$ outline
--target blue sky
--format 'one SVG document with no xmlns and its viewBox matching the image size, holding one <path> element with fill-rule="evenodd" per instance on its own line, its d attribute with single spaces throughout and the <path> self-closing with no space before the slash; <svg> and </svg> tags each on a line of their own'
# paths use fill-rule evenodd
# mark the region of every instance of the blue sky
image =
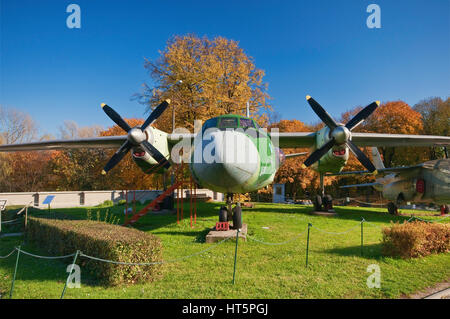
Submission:
<svg viewBox="0 0 450 319">
<path fill-rule="evenodd" d="M 285 119 L 298 119 L 307 123 L 319 121 L 306 102 L 305 95 L 310 94 L 335 117 L 356 105 L 366 105 L 375 100 L 387 101 L 401 99 L 412 105 L 429 96 L 449 97 L 450 88 L 450 0 L 422 1 L 364 1 L 354 0 L 332 1 L 179 1 L 27 0 L 0 0 L 1 14 L 0 103 L 4 106 L 20 109 L 32 115 L 39 125 L 42 133 L 56 133 L 65 120 L 73 120 L 82 126 L 98 124 L 106 127 L 112 124 L 99 107 L 105 101 L 125 117 L 143 117 L 144 107 L 136 101 L 131 100 L 132 95 L 140 91 L 143 82 L 152 83 L 143 66 L 144 58 L 156 59 L 170 37 L 176 34 L 194 33 L 211 37 L 224 36 L 238 41 L 247 54 L 253 57 L 257 67 L 265 70 L 274 109 Z M 81 29 L 69 29 L 66 25 L 66 6 L 76 2 L 81 8 Z M 366 27 L 367 5 L 377 3 L 381 9 L 381 29 L 370 29 Z"/>
</svg>

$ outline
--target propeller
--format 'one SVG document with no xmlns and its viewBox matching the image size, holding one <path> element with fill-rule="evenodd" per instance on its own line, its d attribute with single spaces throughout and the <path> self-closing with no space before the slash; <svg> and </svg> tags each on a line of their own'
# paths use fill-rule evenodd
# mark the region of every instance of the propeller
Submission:
<svg viewBox="0 0 450 319">
<path fill-rule="evenodd" d="M 134 147 L 139 146 L 160 164 L 167 169 L 171 166 L 166 158 L 152 145 L 147 140 L 147 134 L 145 129 L 155 121 L 166 109 L 169 105 L 170 101 L 171 100 L 167 99 L 157 106 L 146 120 L 142 126 L 131 128 L 116 111 L 104 103 L 101 105 L 105 113 L 121 128 L 127 133 L 127 141 L 118 149 L 105 166 L 101 174 L 105 174 L 117 165 L 130 150 Z"/>
<path fill-rule="evenodd" d="M 304 166 L 308 167 L 319 160 L 324 155 L 335 145 L 339 145 L 346 144 L 350 150 L 357 158 L 363 166 L 371 172 L 376 172 L 376 168 L 363 152 L 351 141 L 351 130 L 358 126 L 362 122 L 375 111 L 375 109 L 379 106 L 380 102 L 378 101 L 371 103 L 359 112 L 345 125 L 335 122 L 334 120 L 318 102 L 308 95 L 306 98 L 311 107 L 318 116 L 326 125 L 330 130 L 330 140 L 312 153 L 304 162 Z"/>
</svg>

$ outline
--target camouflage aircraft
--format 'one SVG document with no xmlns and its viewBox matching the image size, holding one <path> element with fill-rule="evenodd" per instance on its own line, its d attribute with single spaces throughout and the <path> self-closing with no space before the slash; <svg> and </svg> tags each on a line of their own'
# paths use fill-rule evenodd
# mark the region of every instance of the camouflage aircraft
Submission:
<svg viewBox="0 0 450 319">
<path fill-rule="evenodd" d="M 444 159 L 434 160 L 411 166 L 385 168 L 377 148 L 373 146 L 372 151 L 374 164 L 379 174 L 384 176 L 377 178 L 374 183 L 369 183 L 341 186 L 341 188 L 358 187 L 363 187 L 370 186 L 381 192 L 384 198 L 390 200 L 388 204 L 388 210 L 390 214 L 398 214 L 398 206 L 406 202 L 425 203 L 432 203 L 441 205 L 441 213 L 448 213 L 450 200 L 450 159 Z M 334 175 L 363 174 L 370 173 L 367 171 L 357 171 L 353 172 L 343 172 L 339 174 L 331 174 Z"/>
<path fill-rule="evenodd" d="M 352 133 L 351 131 L 368 117 L 378 106 L 380 102 L 373 102 L 358 113 L 347 124 L 337 123 L 312 97 L 306 96 L 308 103 L 326 126 L 317 132 L 298 132 L 280 133 L 273 130 L 269 133 L 258 125 L 256 121 L 248 116 L 234 115 L 228 114 L 209 119 L 194 133 L 166 133 L 150 125 L 168 108 L 170 100 L 166 100 L 156 107 L 143 124 L 132 128 L 108 105 L 102 103 L 102 110 L 128 135 L 67 140 L 58 140 L 0 146 L 0 152 L 86 148 L 119 148 L 105 166 L 103 171 L 104 175 L 115 166 L 130 150 L 133 159 L 144 173 L 167 170 L 172 164 L 180 161 L 179 151 L 183 148 L 184 161 L 190 162 L 189 166 L 191 174 L 198 184 L 211 190 L 227 194 L 227 209 L 221 208 L 222 215 L 232 215 L 231 208 L 233 194 L 255 191 L 272 183 L 277 170 L 286 157 L 303 155 L 304 153 L 284 155 L 282 148 L 295 148 L 308 147 L 313 151 L 304 162 L 305 167 L 310 166 L 321 175 L 322 192 L 315 199 L 328 208 L 331 204 L 331 197 L 324 195 L 323 177 L 326 172 L 339 173 L 348 161 L 349 149 L 370 172 L 377 172 L 375 167 L 358 146 L 434 146 L 450 144 L 450 137 L 418 135 L 403 135 L 364 133 Z M 236 220 L 240 220 L 240 207 L 237 202 L 236 209 Z"/>
</svg>

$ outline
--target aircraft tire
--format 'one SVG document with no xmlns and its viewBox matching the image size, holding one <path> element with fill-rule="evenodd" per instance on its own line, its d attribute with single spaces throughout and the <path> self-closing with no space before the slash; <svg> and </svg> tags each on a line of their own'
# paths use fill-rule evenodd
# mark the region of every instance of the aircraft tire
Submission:
<svg viewBox="0 0 450 319">
<path fill-rule="evenodd" d="M 234 209 L 233 220 L 233 227 L 234 229 L 238 229 L 242 228 L 242 209 L 240 206 L 236 206 Z"/>
<path fill-rule="evenodd" d="M 321 211 L 322 207 L 322 197 L 320 195 L 316 195 L 313 200 L 314 206 L 316 211 Z"/>
<path fill-rule="evenodd" d="M 389 202 L 387 207 L 389 214 L 393 215 L 397 215 L 398 214 L 397 207 L 393 202 Z"/>
<path fill-rule="evenodd" d="M 228 221 L 228 215 L 227 208 L 224 206 L 222 206 L 219 211 L 219 222 L 224 222 Z"/>
<path fill-rule="evenodd" d="M 331 195 L 325 195 L 324 198 L 324 210 L 328 210 L 326 211 L 333 209 L 332 200 L 332 199 Z"/>
</svg>

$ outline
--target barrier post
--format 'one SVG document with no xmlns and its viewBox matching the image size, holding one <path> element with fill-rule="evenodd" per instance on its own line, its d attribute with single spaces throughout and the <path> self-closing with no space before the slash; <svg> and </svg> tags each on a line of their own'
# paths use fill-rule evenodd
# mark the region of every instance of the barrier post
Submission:
<svg viewBox="0 0 450 319">
<path fill-rule="evenodd" d="M 306 267 L 308 267 L 308 261 L 309 247 L 310 231 L 311 226 L 312 228 L 312 224 L 310 223 L 308 223 L 307 241 L 306 254 Z"/>
<path fill-rule="evenodd" d="M 236 239 L 235 254 L 234 263 L 233 280 L 233 286 L 235 283 L 235 277 L 236 271 L 237 259 L 238 243 L 240 229 L 238 227 L 237 232 Z"/>
<path fill-rule="evenodd" d="M 20 251 L 20 246 L 21 248 L 20 244 L 17 249 L 17 254 L 15 268 L 12 282 L 10 292 L 9 298 L 12 299 L 12 298 L 14 287 L 17 271 L 19 259 Z"/>
<path fill-rule="evenodd" d="M 73 260 L 71 269 L 70 270 L 63 289 L 60 299 L 63 299 L 64 297 L 68 282 L 71 275 L 78 256 L 80 251 L 78 250 L 77 249 L 75 256 Z"/>
<path fill-rule="evenodd" d="M 363 256 L 363 225 L 365 220 L 363 219 L 365 218 L 362 218 L 361 223 L 361 256 Z"/>
<path fill-rule="evenodd" d="M 24 228 L 26 229 L 27 228 L 27 224 L 28 210 L 28 206 L 26 206 L 25 211 L 25 221 Z"/>
</svg>

